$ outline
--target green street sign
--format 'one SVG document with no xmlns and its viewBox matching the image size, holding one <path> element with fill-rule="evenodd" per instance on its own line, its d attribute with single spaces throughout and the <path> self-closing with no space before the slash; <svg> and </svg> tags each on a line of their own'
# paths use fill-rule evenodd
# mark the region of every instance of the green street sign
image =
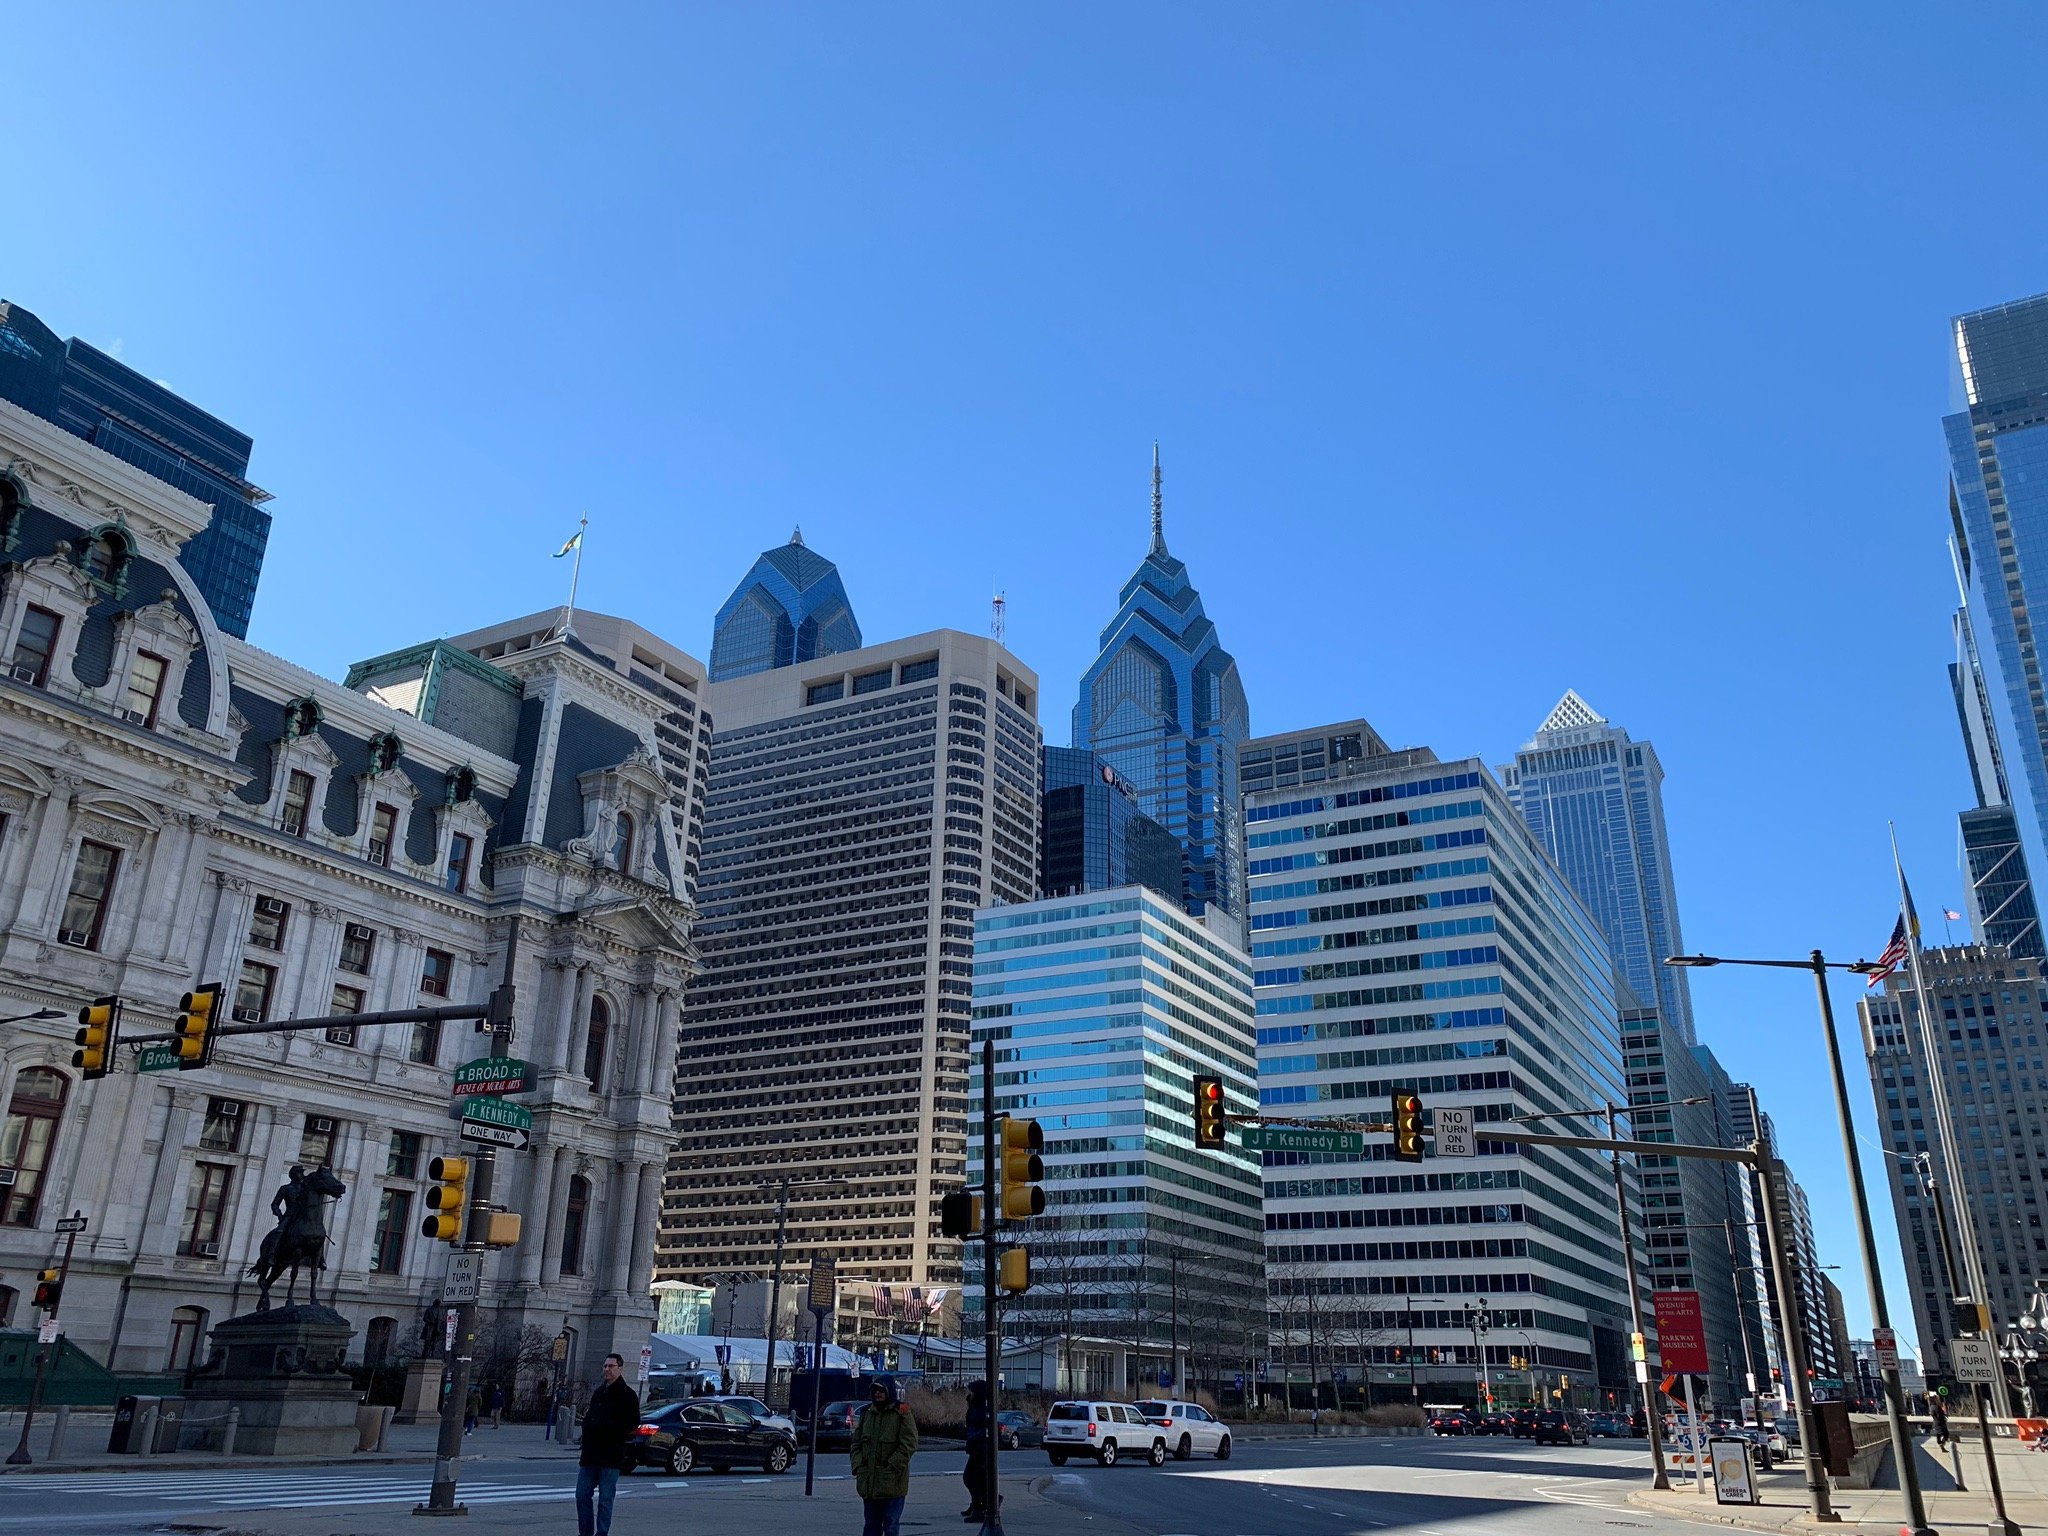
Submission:
<svg viewBox="0 0 2048 1536">
<path fill-rule="evenodd" d="M 474 1097 L 460 1101 L 458 1119 L 524 1130 L 531 1130 L 533 1119 L 532 1111 L 522 1106 L 487 1097 Z"/>
<path fill-rule="evenodd" d="M 534 1091 L 536 1080 L 533 1064 L 520 1059 L 495 1056 L 478 1059 L 461 1065 L 454 1071 L 451 1092 L 454 1097 L 505 1094 Z"/>
<path fill-rule="evenodd" d="M 180 1065 L 180 1058 L 175 1044 L 158 1043 L 146 1046 L 139 1051 L 137 1062 L 138 1070 L 145 1072 L 177 1069 Z"/>
<path fill-rule="evenodd" d="M 1243 1144 L 1248 1150 L 1359 1155 L 1364 1151 L 1364 1136 L 1361 1132 L 1283 1127 L 1255 1127 L 1244 1130 Z"/>
</svg>

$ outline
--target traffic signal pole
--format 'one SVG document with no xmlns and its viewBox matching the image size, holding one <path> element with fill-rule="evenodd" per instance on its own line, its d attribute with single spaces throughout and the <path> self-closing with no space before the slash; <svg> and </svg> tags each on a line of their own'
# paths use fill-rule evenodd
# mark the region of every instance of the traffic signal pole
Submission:
<svg viewBox="0 0 2048 1536">
<path fill-rule="evenodd" d="M 455 1305 L 456 1319 L 447 1388 L 442 1408 L 433 1477 L 428 1503 L 415 1506 L 415 1515 L 467 1515 L 467 1506 L 456 1502 L 477 1309 L 476 1300 L 462 1300 Z M 474 1155 L 463 1252 L 481 1255 L 485 1252 L 496 1151 L 486 1144 Z"/>
<path fill-rule="evenodd" d="M 982 1494 L 985 1515 L 978 1536 L 1003 1536 L 1000 1511 L 999 1472 L 1000 1437 L 995 1416 L 999 1408 L 1000 1338 L 996 1301 L 999 1287 L 997 1240 L 998 1219 L 996 1162 L 1000 1152 L 996 1132 L 995 1093 L 995 1045 L 992 1037 L 984 1040 L 982 1057 L 983 1143 L 984 1152 L 983 1227 L 985 1301 L 984 1312 L 984 1367 L 989 1396 L 989 1423 L 985 1456 L 986 1478 Z"/>
<path fill-rule="evenodd" d="M 7 1459 L 7 1465 L 29 1465 L 32 1461 L 28 1446 L 32 1422 L 40 1406 L 50 1358 L 57 1348 L 54 1340 L 49 1344 L 39 1344 L 30 1396 L 25 1409 L 18 1443 Z M 51 1309 L 52 1317 L 57 1314 L 78 1234 L 85 1224 L 82 1212 L 74 1211 L 69 1223 L 58 1275 L 58 1306 Z"/>
</svg>

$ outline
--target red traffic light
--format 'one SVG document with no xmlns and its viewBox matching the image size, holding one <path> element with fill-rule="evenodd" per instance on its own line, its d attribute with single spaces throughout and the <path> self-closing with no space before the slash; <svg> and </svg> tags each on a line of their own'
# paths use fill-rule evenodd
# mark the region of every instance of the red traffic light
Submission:
<svg viewBox="0 0 2048 1536">
<path fill-rule="evenodd" d="M 1219 1080 L 1211 1078 L 1198 1080 L 1199 1092 L 1204 1099 L 1210 1102 L 1219 1102 L 1223 1096 L 1222 1086 Z"/>
</svg>

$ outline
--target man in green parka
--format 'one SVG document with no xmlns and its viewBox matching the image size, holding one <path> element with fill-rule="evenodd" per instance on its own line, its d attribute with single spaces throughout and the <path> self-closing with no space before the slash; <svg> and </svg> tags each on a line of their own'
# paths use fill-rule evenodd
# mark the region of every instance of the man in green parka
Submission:
<svg viewBox="0 0 2048 1536">
<path fill-rule="evenodd" d="M 864 1536 L 899 1536 L 899 1524 L 909 1489 L 910 1461 L 918 1446 L 918 1429 L 910 1410 L 898 1401 L 894 1381 L 885 1375 L 874 1379 L 870 1403 L 860 1413 L 851 1438 L 851 1461 L 857 1491 L 864 1504 Z"/>
</svg>

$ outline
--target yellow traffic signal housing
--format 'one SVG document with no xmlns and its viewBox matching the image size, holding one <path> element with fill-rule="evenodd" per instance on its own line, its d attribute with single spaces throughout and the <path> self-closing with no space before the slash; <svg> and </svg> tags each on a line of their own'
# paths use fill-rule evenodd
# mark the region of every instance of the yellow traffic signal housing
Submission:
<svg viewBox="0 0 2048 1536">
<path fill-rule="evenodd" d="M 72 1065 L 80 1071 L 83 1080 L 95 1080 L 106 1076 L 112 1071 L 122 1004 L 118 996 L 100 998 L 80 1009 L 77 1017 L 80 1027 L 73 1038 L 80 1049 L 73 1053 Z"/>
<path fill-rule="evenodd" d="M 209 1066 L 213 1048 L 212 1030 L 215 1023 L 223 988 L 221 983 L 206 983 L 181 997 L 179 1014 L 174 1024 L 179 1070 L 192 1070 Z"/>
<path fill-rule="evenodd" d="M 998 1287 L 1001 1292 L 1012 1295 L 1021 1294 L 1029 1289 L 1031 1282 L 1028 1250 L 1022 1247 L 1005 1250 L 1000 1254 L 998 1262 Z"/>
<path fill-rule="evenodd" d="M 943 1237 L 965 1239 L 978 1234 L 982 1225 L 982 1198 L 970 1191 L 963 1189 L 950 1192 L 941 1200 L 941 1228 Z"/>
<path fill-rule="evenodd" d="M 516 1246 L 521 1236 L 522 1219 L 519 1213 L 497 1210 L 486 1212 L 483 1244 L 488 1248 L 507 1248 Z"/>
<path fill-rule="evenodd" d="M 1045 1177 L 1041 1154 L 1044 1144 L 1043 1130 L 1037 1121 L 1006 1116 L 999 1123 L 999 1138 L 1001 1146 L 1001 1206 L 1003 1218 L 1007 1220 L 1027 1219 L 1042 1214 L 1045 1208 L 1045 1193 L 1038 1183 Z"/>
<path fill-rule="evenodd" d="M 458 1246 L 463 1240 L 464 1215 L 470 1167 L 469 1160 L 461 1157 L 435 1157 L 428 1164 L 428 1177 L 436 1183 L 426 1194 L 426 1206 L 432 1213 L 422 1223 L 422 1235 Z"/>
<path fill-rule="evenodd" d="M 1958 1298 L 1952 1302 L 1956 1332 L 1961 1335 L 1991 1336 L 1993 1329 L 1990 1308 L 1984 1303 Z"/>
<path fill-rule="evenodd" d="M 1194 1139 L 1197 1149 L 1216 1149 L 1226 1147 L 1227 1111 L 1222 1079 L 1216 1076 L 1197 1076 L 1193 1079 L 1194 1093 Z"/>
<path fill-rule="evenodd" d="M 1422 1123 L 1423 1105 L 1419 1095 L 1409 1092 L 1395 1092 L 1392 1097 L 1393 1155 L 1395 1160 L 1419 1163 L 1423 1158 L 1423 1128 Z"/>
</svg>

